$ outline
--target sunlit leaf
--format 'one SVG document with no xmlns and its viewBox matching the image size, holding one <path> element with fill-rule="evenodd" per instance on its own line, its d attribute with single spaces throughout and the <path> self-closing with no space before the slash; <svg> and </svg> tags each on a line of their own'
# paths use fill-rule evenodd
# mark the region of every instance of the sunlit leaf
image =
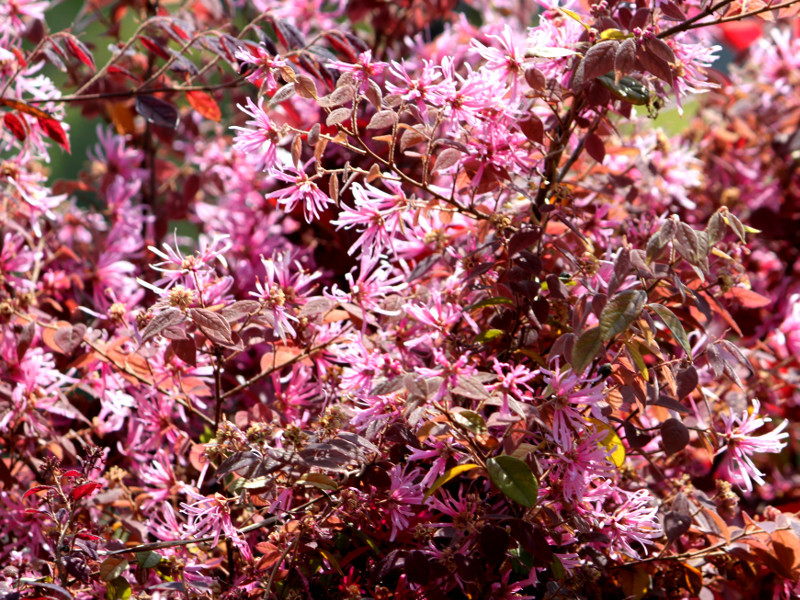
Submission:
<svg viewBox="0 0 800 600">
<path fill-rule="evenodd" d="M 458 465 L 448 470 L 436 479 L 431 487 L 425 493 L 424 498 L 426 499 L 436 492 L 439 488 L 459 475 L 463 473 L 479 467 L 479 465 L 472 463 L 468 463 L 466 464 Z"/>
<path fill-rule="evenodd" d="M 608 451 L 608 458 L 617 468 L 621 468 L 625 462 L 626 456 L 626 452 L 623 444 L 613 427 L 594 418 L 590 418 L 589 420 L 599 432 L 605 432 L 605 437 L 598 443 Z"/>
<path fill-rule="evenodd" d="M 686 332 L 677 316 L 668 308 L 660 304 L 652 303 L 647 306 L 660 317 L 672 334 L 675 339 L 683 349 L 687 356 L 691 356 L 691 347 Z"/>
<path fill-rule="evenodd" d="M 487 469 L 490 479 L 504 494 L 516 502 L 527 507 L 535 506 L 538 496 L 538 483 L 529 466 L 520 459 L 507 455 L 502 455 L 487 460 Z"/>
</svg>

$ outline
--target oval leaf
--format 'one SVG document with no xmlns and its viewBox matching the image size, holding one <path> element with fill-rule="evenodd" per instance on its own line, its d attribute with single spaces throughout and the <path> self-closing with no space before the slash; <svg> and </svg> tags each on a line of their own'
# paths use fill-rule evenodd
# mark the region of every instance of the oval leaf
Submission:
<svg viewBox="0 0 800 600">
<path fill-rule="evenodd" d="M 680 345 L 688 357 L 692 354 L 691 349 L 686 332 L 677 316 L 667 307 L 659 304 L 652 303 L 647 306 L 660 317 L 672 334 L 675 339 Z"/>
<path fill-rule="evenodd" d="M 508 455 L 503 455 L 487 460 L 487 469 L 490 479 L 504 494 L 516 502 L 527 507 L 535 506 L 538 496 L 538 483 L 529 466 L 523 461 Z"/>
<path fill-rule="evenodd" d="M 627 290 L 618 294 L 609 300 L 601 313 L 599 321 L 600 336 L 602 341 L 607 341 L 626 330 L 629 325 L 638 317 L 645 303 L 647 296 L 643 290 Z"/>
<path fill-rule="evenodd" d="M 671 418 L 662 424 L 661 428 L 662 442 L 663 447 L 668 456 L 680 451 L 688 445 L 690 438 L 689 431 L 687 427 L 677 419 Z"/>
<path fill-rule="evenodd" d="M 217 122 L 221 121 L 221 111 L 217 103 L 208 93 L 197 90 L 185 92 L 188 101 L 195 110 L 204 117 L 210 120 Z"/>
<path fill-rule="evenodd" d="M 484 418 L 479 414 L 471 410 L 464 410 L 453 414 L 453 420 L 459 425 L 471 432 L 479 435 L 487 433 L 488 430 Z"/>
<path fill-rule="evenodd" d="M 582 374 L 586 368 L 594 359 L 604 344 L 600 335 L 600 327 L 593 327 L 582 334 L 575 343 L 572 349 L 571 356 L 571 362 L 573 369 L 576 374 Z"/>
<path fill-rule="evenodd" d="M 150 123 L 160 126 L 172 129 L 176 129 L 179 122 L 179 114 L 177 108 L 171 104 L 154 96 L 145 94 L 136 97 L 135 106 L 136 111 Z"/>
<path fill-rule="evenodd" d="M 207 336 L 210 341 L 220 344 L 233 344 L 231 327 L 227 320 L 218 314 L 206 309 L 190 309 L 190 314 L 193 321 L 202 332 Z"/>
</svg>

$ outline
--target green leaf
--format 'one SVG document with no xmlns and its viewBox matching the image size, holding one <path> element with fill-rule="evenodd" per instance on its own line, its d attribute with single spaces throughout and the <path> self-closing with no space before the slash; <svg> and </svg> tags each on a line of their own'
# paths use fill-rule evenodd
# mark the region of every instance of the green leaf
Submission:
<svg viewBox="0 0 800 600">
<path fill-rule="evenodd" d="M 152 551 L 142 552 L 136 553 L 136 559 L 138 563 L 143 569 L 147 569 L 156 567 L 162 560 L 162 556 L 156 552 Z"/>
<path fill-rule="evenodd" d="M 120 576 L 115 578 L 108 582 L 106 590 L 106 600 L 128 600 L 131 596 L 132 592 L 129 584 L 125 578 Z"/>
<path fill-rule="evenodd" d="M 566 572 L 560 559 L 556 556 L 554 556 L 550 566 L 553 575 L 556 580 L 563 580 L 566 574 Z"/>
<path fill-rule="evenodd" d="M 503 455 L 491 458 L 487 462 L 487 469 L 490 479 L 504 494 L 516 502 L 527 507 L 535 506 L 538 496 L 538 483 L 529 466 L 521 460 L 509 455 Z"/>
<path fill-rule="evenodd" d="M 497 329 L 490 329 L 483 331 L 475 337 L 474 341 L 477 343 L 484 343 L 495 339 L 502 336 L 505 333 L 501 330 Z"/>
<path fill-rule="evenodd" d="M 505 305 L 514 305 L 514 301 L 508 298 L 499 296 L 495 297 L 487 298 L 469 306 L 464 310 L 470 311 L 490 306 Z"/>
<path fill-rule="evenodd" d="M 426 499 L 434 493 L 443 485 L 456 477 L 460 474 L 479 467 L 479 465 L 472 463 L 466 463 L 468 464 L 458 465 L 448 470 L 435 480 L 433 484 L 424 495 L 424 499 Z"/>
<path fill-rule="evenodd" d="M 687 356 L 691 356 L 691 349 L 686 332 L 677 316 L 667 307 L 656 303 L 652 303 L 647 306 L 660 317 L 674 337 L 684 350 Z"/>
<path fill-rule="evenodd" d="M 647 299 L 646 293 L 641 290 L 626 290 L 616 295 L 609 300 L 601 313 L 599 321 L 600 337 L 601 341 L 608 341 L 626 330 L 629 325 L 638 317 Z"/>
<path fill-rule="evenodd" d="M 582 333 L 573 346 L 571 354 L 571 362 L 574 372 L 580 375 L 594 359 L 602 347 L 603 343 L 600 337 L 600 327 L 594 327 Z"/>
<path fill-rule="evenodd" d="M 484 418 L 476 412 L 471 410 L 464 410 L 453 414 L 453 419 L 455 422 L 469 431 L 478 435 L 485 434 L 488 430 Z"/>
<path fill-rule="evenodd" d="M 638 347 L 640 345 L 636 342 L 630 343 L 625 342 L 625 345 L 635 365 L 646 381 L 649 381 L 649 371 L 642 355 Z"/>
</svg>

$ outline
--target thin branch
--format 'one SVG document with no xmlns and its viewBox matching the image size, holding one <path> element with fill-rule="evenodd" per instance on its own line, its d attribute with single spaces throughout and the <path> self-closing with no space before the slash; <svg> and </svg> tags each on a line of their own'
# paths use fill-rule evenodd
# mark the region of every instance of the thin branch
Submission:
<svg viewBox="0 0 800 600">
<path fill-rule="evenodd" d="M 656 35 L 659 38 L 665 38 L 696 27 L 701 27 L 711 25 L 711 23 L 706 23 L 694 25 L 699 21 L 711 15 L 718 10 L 734 2 L 736 0 L 722 0 L 718 3 L 710 6 L 703 11 L 675 26 L 665 30 Z"/>
</svg>

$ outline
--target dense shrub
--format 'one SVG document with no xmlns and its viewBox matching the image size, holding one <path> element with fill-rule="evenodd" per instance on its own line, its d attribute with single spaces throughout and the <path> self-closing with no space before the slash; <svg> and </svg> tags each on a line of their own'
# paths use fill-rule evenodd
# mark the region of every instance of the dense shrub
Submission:
<svg viewBox="0 0 800 600">
<path fill-rule="evenodd" d="M 48 31 L 48 1 L 10 0 L 0 7 L 1 198 L 0 227 L 0 557 L 0 598 L 495 598 L 788 598 L 800 595 L 800 534 L 796 432 L 800 343 L 800 40 L 790 32 L 794 3 L 566 2 L 339 1 L 173 2 L 95 0 L 82 5 L 70 30 Z M 713 70 L 720 27 L 747 17 L 768 19 L 763 35 L 723 73 Z M 89 148 L 82 172 L 55 181 L 48 172 L 73 147 Z M 75 139 L 80 120 L 97 122 L 96 140 Z"/>
</svg>

